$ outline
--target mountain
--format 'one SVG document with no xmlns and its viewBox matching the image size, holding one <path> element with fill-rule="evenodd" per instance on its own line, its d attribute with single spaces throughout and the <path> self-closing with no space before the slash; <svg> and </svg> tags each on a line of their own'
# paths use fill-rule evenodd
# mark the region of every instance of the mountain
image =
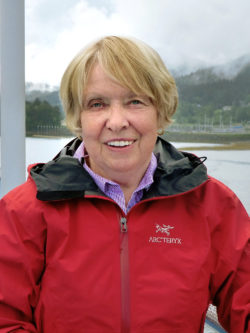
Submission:
<svg viewBox="0 0 250 333">
<path fill-rule="evenodd" d="M 58 90 L 58 86 L 53 86 L 46 83 L 38 83 L 26 82 L 25 87 L 26 93 L 29 93 L 33 91 L 50 92 L 52 92 Z"/>
<path fill-rule="evenodd" d="M 232 80 L 250 64 L 250 54 L 245 55 L 225 64 L 216 66 L 212 66 L 207 68 L 202 68 L 192 72 L 187 73 L 187 68 L 182 75 L 182 71 L 172 71 L 173 75 L 177 80 L 180 79 L 187 84 L 202 84 L 210 82 L 215 82 L 223 79 L 228 80 Z"/>
<path fill-rule="evenodd" d="M 186 75 L 182 75 L 180 72 L 173 74 L 176 80 L 180 98 L 180 105 L 186 104 L 185 109 L 181 112 L 187 112 L 188 107 L 193 110 L 197 106 L 202 107 L 209 106 L 211 110 L 221 109 L 225 106 L 235 106 L 244 107 L 250 105 L 250 54 L 248 54 L 224 65 L 223 65 L 200 69 Z M 27 82 L 26 87 L 26 100 L 31 102 L 38 98 L 42 101 L 45 100 L 53 106 L 59 106 L 62 111 L 59 95 L 59 87 L 52 87 L 46 84 L 36 85 Z M 244 109 L 243 111 L 247 113 L 249 111 Z"/>
<path fill-rule="evenodd" d="M 220 77 L 220 78 L 231 79 L 235 78 L 238 74 L 244 70 L 244 68 L 249 66 L 250 62 L 250 54 L 246 54 L 246 55 L 240 57 L 226 64 L 213 67 L 213 71 L 216 75 Z"/>
<path fill-rule="evenodd" d="M 206 105 L 214 105 L 214 107 L 219 108 L 228 105 L 233 105 L 248 104 L 250 95 L 249 86 L 250 88 L 250 61 L 238 68 L 237 73 L 232 76 L 232 70 L 230 73 L 230 77 L 225 76 L 230 72 L 226 72 L 227 67 L 213 68 L 198 70 L 197 72 L 181 77 L 177 77 L 176 81 L 181 101 L 183 101 L 195 104 Z"/>
<path fill-rule="evenodd" d="M 176 82 L 179 94 L 179 103 L 178 110 L 175 116 L 176 123 L 193 124 L 200 124 L 202 121 L 207 127 L 208 123 L 212 126 L 216 125 L 221 127 L 226 126 L 231 127 L 232 125 L 249 126 L 250 122 L 250 61 L 235 62 L 235 66 L 220 66 L 207 69 L 202 69 L 185 76 L 176 77 Z"/>
<path fill-rule="evenodd" d="M 55 86 L 51 86 L 47 84 L 34 84 L 30 82 L 27 82 L 25 86 L 25 90 L 26 98 L 27 101 L 32 102 L 36 99 L 38 99 L 42 101 L 46 101 L 52 105 L 53 106 L 60 106 L 61 109 L 61 104 L 59 96 L 59 88 Z"/>
</svg>

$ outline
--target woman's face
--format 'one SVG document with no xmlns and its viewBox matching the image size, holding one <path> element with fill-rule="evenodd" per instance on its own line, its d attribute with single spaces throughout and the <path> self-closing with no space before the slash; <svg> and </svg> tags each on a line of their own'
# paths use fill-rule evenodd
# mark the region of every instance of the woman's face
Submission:
<svg viewBox="0 0 250 333">
<path fill-rule="evenodd" d="M 96 173 L 108 179 L 121 183 L 126 176 L 142 177 L 150 161 L 152 152 L 156 141 L 158 128 L 157 123 L 157 111 L 147 96 L 137 96 L 128 89 L 122 86 L 112 79 L 105 73 L 100 65 L 96 64 L 91 72 L 88 83 L 83 95 L 84 101 L 84 107 L 81 113 L 82 136 L 86 150 L 89 156 L 88 163 L 91 169 Z"/>
</svg>

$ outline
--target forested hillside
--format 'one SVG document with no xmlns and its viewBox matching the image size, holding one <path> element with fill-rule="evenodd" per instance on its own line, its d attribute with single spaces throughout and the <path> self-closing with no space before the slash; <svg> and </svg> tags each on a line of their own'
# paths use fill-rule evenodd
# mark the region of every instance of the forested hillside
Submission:
<svg viewBox="0 0 250 333">
<path fill-rule="evenodd" d="M 38 99 L 36 99 L 32 102 L 26 101 L 26 131 L 29 132 L 34 132 L 37 130 L 38 126 L 61 126 L 61 122 L 63 117 L 58 106 L 53 106 L 46 101 L 42 101 Z"/>
<path fill-rule="evenodd" d="M 178 88 L 180 100 L 178 111 L 176 114 L 176 121 L 179 123 L 197 123 L 203 121 L 205 116 L 207 123 L 219 124 L 222 120 L 224 124 L 226 123 L 236 124 L 239 123 L 245 123 L 250 121 L 250 63 L 242 68 L 240 72 L 233 78 L 229 79 L 221 78 L 215 74 L 212 69 L 200 70 L 187 76 L 181 77 L 177 77 L 176 81 Z"/>
<path fill-rule="evenodd" d="M 206 124 L 206 126 L 223 125 L 223 126 L 242 125 L 250 124 L 250 62 L 242 67 L 234 77 L 227 77 L 213 68 L 199 70 L 191 74 L 183 76 L 175 76 L 176 81 L 179 93 L 179 104 L 177 113 L 175 115 L 175 124 Z M 46 91 L 32 90 L 29 85 L 29 90 L 26 94 L 27 107 L 26 114 L 26 123 L 28 127 L 46 123 L 48 124 L 59 123 L 64 116 L 61 107 L 58 90 L 52 91 Z M 49 111 L 38 112 L 39 109 L 46 110 L 46 105 Z M 43 100 L 50 104 L 45 105 Z"/>
</svg>

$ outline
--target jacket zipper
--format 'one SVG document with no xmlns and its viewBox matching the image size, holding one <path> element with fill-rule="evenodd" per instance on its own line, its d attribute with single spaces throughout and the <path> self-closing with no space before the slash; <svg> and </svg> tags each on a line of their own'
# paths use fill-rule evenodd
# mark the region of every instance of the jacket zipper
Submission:
<svg viewBox="0 0 250 333">
<path fill-rule="evenodd" d="M 127 220 L 125 217 L 121 217 L 120 220 L 120 257 L 121 279 L 121 333 L 130 333 L 130 295 L 129 264 L 129 260 L 128 237 L 128 233 Z"/>
</svg>

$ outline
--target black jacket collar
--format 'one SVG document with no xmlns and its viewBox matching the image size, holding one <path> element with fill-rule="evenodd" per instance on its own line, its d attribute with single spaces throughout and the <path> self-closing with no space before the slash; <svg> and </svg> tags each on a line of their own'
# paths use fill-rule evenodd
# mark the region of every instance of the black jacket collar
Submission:
<svg viewBox="0 0 250 333">
<path fill-rule="evenodd" d="M 67 144 L 52 161 L 45 164 L 38 164 L 31 168 L 30 175 L 33 179 L 37 188 L 37 199 L 44 201 L 64 200 L 78 198 L 91 194 L 103 196 L 104 195 L 87 172 L 82 166 L 78 159 L 72 157 L 82 141 L 76 138 Z M 145 192 L 143 199 L 151 198 L 153 197 L 174 195 L 186 192 L 198 186 L 207 180 L 207 172 L 202 160 L 191 154 L 178 151 L 168 142 L 163 137 L 158 137 L 154 152 L 158 160 L 158 165 L 154 177 L 154 181 L 149 190 Z"/>
</svg>

